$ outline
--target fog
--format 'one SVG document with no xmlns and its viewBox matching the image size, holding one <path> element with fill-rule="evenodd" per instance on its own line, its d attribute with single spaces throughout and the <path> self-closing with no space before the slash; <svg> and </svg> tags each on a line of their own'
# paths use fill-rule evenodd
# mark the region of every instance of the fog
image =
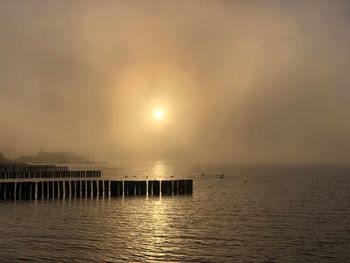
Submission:
<svg viewBox="0 0 350 263">
<path fill-rule="evenodd" d="M 118 161 L 149 160 L 250 163 L 350 163 L 350 31 L 350 1 L 139 1 L 10 1 L 2 0 L 0 6 L 0 149 L 6 154 L 6 149 L 15 149 L 16 154 L 37 152 L 42 149 L 72 151 L 82 154 L 93 151 L 97 160 Z M 160 123 L 152 119 L 152 109 L 158 106 L 163 107 L 166 114 Z"/>
</svg>

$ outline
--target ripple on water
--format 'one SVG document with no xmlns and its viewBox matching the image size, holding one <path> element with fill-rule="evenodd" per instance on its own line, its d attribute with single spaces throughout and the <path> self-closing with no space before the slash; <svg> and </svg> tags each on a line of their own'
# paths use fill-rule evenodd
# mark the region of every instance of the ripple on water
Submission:
<svg viewBox="0 0 350 263">
<path fill-rule="evenodd" d="M 350 177 L 341 174 L 320 172 L 319 176 L 305 172 L 263 172 L 232 169 L 224 171 L 226 177 L 222 180 L 213 176 L 195 176 L 195 191 L 192 197 L 143 198 L 79 200 L 62 200 L 23 202 L 0 202 L 0 257 L 2 262 L 11 262 L 24 260 L 40 262 L 207 262 L 349 262 L 350 226 L 350 208 L 349 203 Z M 180 168 L 178 174 L 186 177 L 203 172 Z M 173 167 L 161 171 L 171 171 L 173 176 L 177 176 L 177 169 Z M 127 169 L 127 175 L 132 174 L 132 169 Z M 223 170 L 218 170 L 215 174 L 222 174 Z M 136 173 L 142 176 L 142 169 Z M 118 175 L 124 170 L 118 169 Z"/>
</svg>

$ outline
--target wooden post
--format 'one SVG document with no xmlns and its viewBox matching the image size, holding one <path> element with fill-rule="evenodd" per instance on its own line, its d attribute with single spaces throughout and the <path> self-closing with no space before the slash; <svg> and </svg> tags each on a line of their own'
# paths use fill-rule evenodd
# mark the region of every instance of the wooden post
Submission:
<svg viewBox="0 0 350 263">
<path fill-rule="evenodd" d="M 193 180 L 186 180 L 185 183 L 185 191 L 187 195 L 192 195 L 193 193 Z"/>
<path fill-rule="evenodd" d="M 66 180 L 65 179 L 64 184 L 65 198 L 69 198 L 70 196 L 70 182 Z"/>
<path fill-rule="evenodd" d="M 76 186 L 75 191 L 76 189 L 76 193 L 75 197 L 77 198 L 81 198 L 81 181 L 80 180 L 78 181 L 74 181 L 76 182 Z"/>
<path fill-rule="evenodd" d="M 19 196 L 20 195 L 19 199 L 21 200 L 25 200 L 26 198 L 26 191 L 27 183 L 25 182 L 21 182 L 20 185 L 20 192 Z M 27 174 L 27 171 L 26 172 Z"/>
<path fill-rule="evenodd" d="M 174 180 L 173 183 L 173 194 L 176 195 L 178 194 L 178 180 Z"/>
<path fill-rule="evenodd" d="M 35 182 L 31 182 L 30 185 L 30 200 L 35 200 L 36 184 Z"/>
<path fill-rule="evenodd" d="M 84 180 L 85 181 L 81 181 L 81 196 L 82 198 L 86 198 L 86 181 Z"/>
<path fill-rule="evenodd" d="M 7 200 L 7 186 L 5 182 L 4 185 L 4 200 Z"/>
<path fill-rule="evenodd" d="M 98 185 L 96 180 L 93 180 L 92 183 L 92 191 L 93 189 L 92 193 L 93 193 L 92 197 L 95 198 L 97 197 L 98 193 Z"/>
<path fill-rule="evenodd" d="M 46 181 L 44 182 L 43 183 L 43 199 L 47 199 L 48 197 L 48 182 Z"/>
<path fill-rule="evenodd" d="M 164 180 L 166 181 L 161 181 L 161 191 L 162 195 L 172 195 L 172 181 Z"/>
<path fill-rule="evenodd" d="M 120 197 L 122 197 L 124 192 L 124 190 L 123 181 L 118 181 L 118 193 Z"/>
<path fill-rule="evenodd" d="M 159 196 L 160 194 L 160 181 L 156 180 L 154 180 L 153 183 L 153 196 Z"/>
<path fill-rule="evenodd" d="M 118 195 L 118 182 L 116 181 L 111 181 L 110 184 L 111 197 L 117 197 Z"/>
<path fill-rule="evenodd" d="M 49 196 L 49 199 L 52 199 L 53 197 L 54 190 L 53 187 L 54 189 L 53 185 L 53 181 L 50 181 L 49 184 L 48 190 L 49 194 L 48 192 Z"/>
<path fill-rule="evenodd" d="M 185 180 L 179 180 L 178 183 L 178 194 L 180 195 L 184 195 L 185 193 Z"/>
<path fill-rule="evenodd" d="M 21 195 L 21 187 L 22 183 L 20 182 L 16 182 L 15 185 L 15 191 L 14 189 L 15 193 L 15 198 L 16 200 L 20 200 L 21 198 L 20 199 Z"/>
<path fill-rule="evenodd" d="M 135 183 L 134 181 L 135 189 L 135 194 L 136 196 L 140 196 L 141 194 L 141 181 L 136 181 Z"/>
<path fill-rule="evenodd" d="M 14 182 L 10 182 L 5 184 L 6 190 L 6 200 L 14 200 L 15 196 L 15 191 L 14 193 L 15 188 L 15 184 Z"/>
<path fill-rule="evenodd" d="M 61 200 L 64 196 L 64 192 L 63 189 L 64 191 L 63 187 L 64 183 L 63 181 L 59 181 L 58 183 L 59 193 L 59 198 L 61 198 Z"/>
<path fill-rule="evenodd" d="M 147 182 L 145 181 L 141 181 L 140 184 L 140 195 L 145 196 L 147 192 Z"/>
<path fill-rule="evenodd" d="M 110 191 L 109 185 L 109 181 L 107 180 L 105 181 L 104 182 L 104 192 L 106 197 L 109 197 L 110 195 L 109 191 Z"/>
<path fill-rule="evenodd" d="M 149 181 L 147 182 L 148 190 L 147 188 L 148 192 L 148 196 L 153 196 L 153 181 Z"/>
<path fill-rule="evenodd" d="M 137 184 L 135 181 L 124 181 L 124 196 L 135 196 L 136 192 L 136 188 Z"/>
<path fill-rule="evenodd" d="M 70 194 L 71 198 L 76 198 L 76 181 L 74 180 L 75 181 L 70 181 Z"/>
<path fill-rule="evenodd" d="M 92 187 L 91 180 L 87 180 L 86 184 L 87 182 L 87 198 L 91 198 L 91 189 Z"/>
<path fill-rule="evenodd" d="M 31 194 L 31 184 L 30 182 L 26 182 L 25 185 L 25 200 L 30 200 Z"/>
<path fill-rule="evenodd" d="M 58 182 L 57 181 L 53 181 L 53 188 L 54 192 L 53 197 L 54 199 L 58 198 L 58 192 L 59 194 L 58 186 Z"/>
<path fill-rule="evenodd" d="M 128 196 L 131 194 L 128 192 L 132 191 L 129 189 L 131 188 L 130 183 L 129 181 L 124 181 L 124 190 L 123 188 L 124 192 L 124 196 Z"/>
<path fill-rule="evenodd" d="M 37 199 L 40 200 L 43 198 L 43 182 L 37 182 Z"/>
<path fill-rule="evenodd" d="M 102 197 L 103 195 L 103 182 L 104 181 L 100 180 L 98 182 L 98 191 L 99 197 Z"/>
</svg>

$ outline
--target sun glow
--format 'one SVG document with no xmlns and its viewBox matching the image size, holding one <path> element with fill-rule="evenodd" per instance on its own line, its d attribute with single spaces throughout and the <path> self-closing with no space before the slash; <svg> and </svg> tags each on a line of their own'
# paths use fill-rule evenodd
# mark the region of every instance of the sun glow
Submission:
<svg viewBox="0 0 350 263">
<path fill-rule="evenodd" d="M 165 114 L 164 110 L 161 108 L 156 108 L 153 112 L 153 118 L 158 121 L 162 120 L 164 118 Z"/>
</svg>

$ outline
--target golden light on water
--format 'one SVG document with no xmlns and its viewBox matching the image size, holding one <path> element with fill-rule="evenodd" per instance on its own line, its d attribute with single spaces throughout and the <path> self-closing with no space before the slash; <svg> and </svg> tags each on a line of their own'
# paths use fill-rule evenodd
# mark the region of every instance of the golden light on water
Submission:
<svg viewBox="0 0 350 263">
<path fill-rule="evenodd" d="M 167 171 L 167 166 L 161 161 L 156 161 L 153 167 L 153 171 L 155 178 L 160 179 L 165 179 L 167 178 L 167 174 L 169 174 L 169 171 Z"/>
</svg>

